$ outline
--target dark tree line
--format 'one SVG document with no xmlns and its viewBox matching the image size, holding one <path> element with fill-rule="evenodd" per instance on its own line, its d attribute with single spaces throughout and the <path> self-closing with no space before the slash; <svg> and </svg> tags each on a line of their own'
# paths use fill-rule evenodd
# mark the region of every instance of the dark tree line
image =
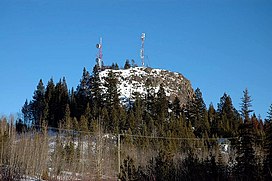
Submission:
<svg viewBox="0 0 272 181">
<path fill-rule="evenodd" d="M 272 105 L 270 109 L 264 124 L 261 118 L 257 118 L 255 114 L 250 115 L 252 102 L 247 89 L 244 92 L 242 100 L 240 113 L 234 107 L 230 96 L 224 93 L 219 102 L 216 109 L 211 103 L 207 109 L 199 88 L 196 89 L 193 98 L 185 105 L 181 106 L 180 101 L 177 97 L 171 102 L 166 95 L 163 84 L 161 84 L 158 92 L 155 92 L 154 87 L 147 86 L 147 93 L 144 97 L 136 93 L 133 95 L 134 103 L 127 106 L 121 104 L 119 98 L 120 93 L 117 88 L 117 79 L 112 71 L 110 71 L 105 81 L 101 81 L 99 75 L 99 69 L 96 65 L 91 74 L 84 68 L 80 82 L 76 89 L 68 90 L 65 78 L 61 79 L 56 83 L 51 78 L 46 85 L 40 80 L 34 93 L 31 101 L 26 100 L 22 108 L 25 123 L 29 126 L 38 127 L 48 126 L 58 128 L 72 129 L 85 132 L 94 132 L 101 126 L 104 132 L 117 134 L 120 133 L 158 137 L 195 138 L 206 140 L 209 138 L 229 138 L 233 147 L 237 150 L 236 156 L 232 167 L 221 162 L 219 158 L 215 161 L 215 155 L 208 156 L 207 159 L 202 160 L 196 157 L 193 146 L 186 158 L 182 160 L 173 160 L 172 154 L 184 150 L 175 140 L 164 142 L 155 142 L 151 143 L 146 140 L 139 139 L 125 140 L 131 144 L 143 147 L 150 144 L 154 144 L 154 149 L 163 150 L 155 159 L 150 161 L 148 168 L 137 168 L 129 157 L 123 167 L 123 171 L 129 170 L 129 174 L 124 172 L 120 177 L 123 180 L 134 180 L 140 178 L 140 180 L 150 180 L 152 178 L 158 178 L 154 180 L 168 180 L 173 177 L 188 180 L 196 180 L 201 176 L 207 180 L 230 180 L 234 179 L 243 180 L 270 180 L 272 177 Z M 211 143 L 203 141 L 203 144 L 208 150 L 214 147 Z M 131 68 L 129 61 L 126 61 L 125 68 Z M 186 149 L 189 145 L 193 145 L 188 138 Z M 112 69 L 118 69 L 118 65 L 113 64 Z M 198 176 L 193 169 L 199 169 Z M 101 87 L 106 87 L 102 91 Z M 22 126 L 21 121 L 18 125 Z"/>
<path fill-rule="evenodd" d="M 241 117 L 238 116 L 238 121 L 242 121 L 234 127 L 236 130 L 232 135 L 237 135 L 238 140 L 235 146 L 237 151 L 234 164 L 224 163 L 222 159 L 222 153 L 219 153 L 217 160 L 216 155 L 210 151 L 210 155 L 204 159 L 200 159 L 195 153 L 190 151 L 185 158 L 181 157 L 177 158 L 167 150 L 162 150 L 153 158 L 149 162 L 146 166 L 136 165 L 131 157 L 124 159 L 119 176 L 120 180 L 199 180 L 246 180 L 272 180 L 272 161 L 272 151 L 271 147 L 272 135 L 272 103 L 268 113 L 268 117 L 263 127 L 259 127 L 262 124 L 256 125 L 257 116 L 253 115 L 250 119 L 251 105 L 252 101 L 247 89 L 246 89 L 242 98 L 241 109 Z M 231 100 L 225 93 L 218 104 L 218 112 L 226 110 L 230 112 L 225 112 L 224 115 L 234 111 L 237 117 L 237 111 L 235 111 L 231 105 Z M 211 105 L 209 111 L 213 115 L 214 121 L 216 112 Z M 264 151 L 261 156 L 257 154 L 259 148 Z M 260 133 L 265 134 L 264 139 L 259 138 Z M 196 112 L 192 112 L 195 114 L 200 114 Z M 232 125 L 230 122 L 226 125 Z M 221 120 L 220 116 L 217 120 Z M 264 141 L 264 145 L 260 144 Z M 196 119 L 192 121 L 198 121 Z"/>
</svg>

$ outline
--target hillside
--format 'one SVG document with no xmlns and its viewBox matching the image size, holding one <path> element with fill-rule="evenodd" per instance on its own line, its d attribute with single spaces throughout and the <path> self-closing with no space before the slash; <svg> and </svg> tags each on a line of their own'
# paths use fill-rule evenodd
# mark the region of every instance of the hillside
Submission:
<svg viewBox="0 0 272 181">
<path fill-rule="evenodd" d="M 117 86 L 120 93 L 120 99 L 123 104 L 126 104 L 133 100 L 133 94 L 138 93 L 144 98 L 147 93 L 147 89 L 152 88 L 154 89 L 155 93 L 159 90 L 160 84 L 164 84 L 163 85 L 165 89 L 166 95 L 171 101 L 177 96 L 182 104 L 186 104 L 186 102 L 194 95 L 194 91 L 189 80 L 185 78 L 182 74 L 165 70 L 159 69 L 155 69 L 143 67 L 133 67 L 135 68 L 124 69 L 118 70 L 106 69 L 100 72 L 99 75 L 103 86 L 105 79 L 111 70 L 113 72 L 118 81 L 118 85 Z"/>
<path fill-rule="evenodd" d="M 248 167 L 252 170 L 257 170 L 249 177 L 255 180 L 263 180 L 262 171 L 269 173 L 266 169 L 266 165 L 271 158 L 265 155 L 271 155 L 270 151 L 258 151 L 266 149 L 263 143 L 271 143 L 271 140 L 264 140 L 265 136 L 272 138 L 270 129 L 266 132 L 266 128 L 271 128 L 270 123 L 264 123 L 255 116 L 249 117 L 251 100 L 246 88 L 242 100 L 244 112 L 240 115 L 233 105 L 230 96 L 225 93 L 220 99 L 217 109 L 211 104 L 207 110 L 199 87 L 194 92 L 189 81 L 182 74 L 160 69 L 137 67 L 118 70 L 118 66 L 104 67 L 100 71 L 95 65 L 92 76 L 84 67 L 82 78 L 76 90 L 68 90 L 65 77 L 55 84 L 51 78 L 45 87 L 41 79 L 31 101 L 26 101 L 22 109 L 23 120 L 17 120 L 14 126 L 12 117 L 0 119 L 0 150 L 2 154 L 1 162 L 3 166 L 0 170 L 0 180 L 7 180 L 6 176 L 18 180 L 22 178 L 52 180 L 118 180 L 127 180 L 128 168 L 136 168 L 130 174 L 130 178 L 139 178 L 133 180 L 150 180 L 151 176 L 159 180 L 188 180 L 198 180 L 203 177 L 205 181 L 214 178 L 223 180 L 241 180 L 251 173 L 237 173 L 241 168 Z M 173 100 L 177 95 L 178 99 L 170 103 L 168 99 Z M 268 113 L 272 116 L 272 107 Z M 120 102 L 128 106 L 120 106 Z M 142 98 L 134 95 L 138 93 Z M 180 104 L 187 104 L 182 108 Z M 14 175 L 6 175 L 10 172 Z M 165 173 L 162 178 L 161 172 Z M 33 156 L 38 159 L 31 159 Z"/>
</svg>

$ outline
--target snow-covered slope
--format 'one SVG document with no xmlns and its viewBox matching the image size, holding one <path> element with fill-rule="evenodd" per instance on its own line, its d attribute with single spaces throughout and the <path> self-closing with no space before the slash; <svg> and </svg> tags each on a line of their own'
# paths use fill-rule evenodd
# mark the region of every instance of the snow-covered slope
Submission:
<svg viewBox="0 0 272 181">
<path fill-rule="evenodd" d="M 167 96 L 172 100 L 177 96 L 180 100 L 182 104 L 186 103 L 193 95 L 193 90 L 190 81 L 183 76 L 182 74 L 160 69 L 155 69 L 143 67 L 134 67 L 136 68 L 122 69 L 118 70 L 106 69 L 99 73 L 100 79 L 103 86 L 105 79 L 108 75 L 111 70 L 114 74 L 118 81 L 118 85 L 117 86 L 120 93 L 120 100 L 125 104 L 129 102 L 129 101 L 133 101 L 133 95 L 138 92 L 143 98 L 147 93 L 147 89 L 152 87 L 155 91 L 155 94 L 159 90 L 160 84 L 163 83 L 165 91 Z"/>
</svg>

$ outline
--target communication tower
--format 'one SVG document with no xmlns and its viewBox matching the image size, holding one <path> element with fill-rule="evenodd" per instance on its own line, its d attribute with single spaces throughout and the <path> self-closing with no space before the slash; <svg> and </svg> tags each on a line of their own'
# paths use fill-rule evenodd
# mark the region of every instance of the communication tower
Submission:
<svg viewBox="0 0 272 181">
<path fill-rule="evenodd" d="M 100 40 L 98 44 L 96 44 L 96 48 L 99 50 L 97 56 L 96 61 L 99 69 L 101 69 L 103 64 L 102 56 L 103 58 L 102 49 L 102 37 L 100 37 Z"/>
<path fill-rule="evenodd" d="M 141 46 L 140 53 L 140 57 L 142 61 L 142 65 L 144 68 L 144 57 L 145 59 L 144 50 L 144 45 L 145 37 L 145 33 L 142 33 L 141 36 Z"/>
</svg>

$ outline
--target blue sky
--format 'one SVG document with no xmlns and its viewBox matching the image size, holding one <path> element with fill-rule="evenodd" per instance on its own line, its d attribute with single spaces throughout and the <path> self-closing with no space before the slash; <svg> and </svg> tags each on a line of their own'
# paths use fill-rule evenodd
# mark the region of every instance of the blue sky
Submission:
<svg viewBox="0 0 272 181">
<path fill-rule="evenodd" d="M 101 35 L 103 39 L 104 64 L 111 64 L 116 61 L 122 67 L 126 59 L 133 59 L 140 65 L 139 51 L 140 47 L 140 36 L 142 32 L 146 32 L 145 52 L 148 57 L 146 62 L 150 67 L 166 69 L 181 73 L 190 80 L 194 89 L 200 88 L 207 106 L 212 102 L 216 108 L 220 98 L 224 92 L 230 95 L 236 108 L 239 109 L 240 99 L 243 95 L 243 90 L 247 87 L 253 100 L 252 105 L 255 112 L 264 118 L 272 101 L 271 67 L 272 63 L 272 1 L 268 0 L 169 0 L 115 0 L 89 1 L 75 0 L 0 0 L 0 115 L 6 115 L 19 112 L 26 99 L 31 99 L 40 77 L 46 85 L 51 76 L 56 82 L 65 75 L 69 88 L 77 86 L 81 77 L 83 67 L 91 70 L 95 63 L 95 57 L 97 53 L 95 46 Z"/>
</svg>

